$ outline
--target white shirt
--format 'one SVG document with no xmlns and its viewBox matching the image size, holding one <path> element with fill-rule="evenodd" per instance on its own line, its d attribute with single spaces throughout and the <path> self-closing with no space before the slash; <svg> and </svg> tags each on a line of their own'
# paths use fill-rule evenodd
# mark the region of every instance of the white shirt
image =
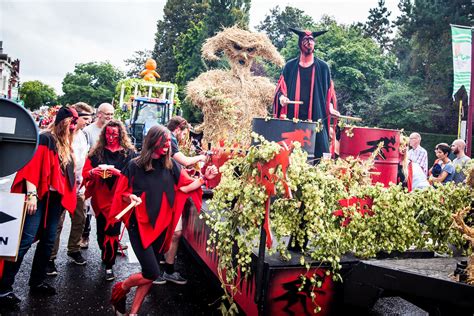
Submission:
<svg viewBox="0 0 474 316">
<path fill-rule="evenodd" d="M 90 148 L 87 141 L 85 133 L 81 130 L 74 134 L 73 140 L 72 147 L 74 151 L 75 163 L 75 176 L 77 187 L 78 193 L 84 193 L 85 189 L 84 187 L 80 188 L 83 179 L 82 176 L 82 171 Z"/>
<path fill-rule="evenodd" d="M 419 164 L 415 162 L 411 162 L 413 171 L 412 188 L 412 190 L 418 189 L 422 189 L 430 186 L 429 182 L 427 181 L 427 177 L 426 175 Z"/>
<path fill-rule="evenodd" d="M 87 143 L 88 141 L 89 148 L 93 148 L 99 139 L 99 138 L 102 128 L 100 128 L 94 123 L 93 123 L 84 128 L 83 130 L 86 135 Z"/>
</svg>

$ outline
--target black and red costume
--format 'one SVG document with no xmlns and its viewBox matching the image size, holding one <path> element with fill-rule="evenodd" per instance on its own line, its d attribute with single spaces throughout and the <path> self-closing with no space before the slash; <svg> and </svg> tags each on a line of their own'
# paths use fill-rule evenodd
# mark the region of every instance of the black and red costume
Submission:
<svg viewBox="0 0 474 316">
<path fill-rule="evenodd" d="M 0 295 L 11 292 L 15 277 L 21 265 L 24 256 L 34 241 L 39 240 L 34 257 L 29 283 L 33 287 L 40 286 L 46 278 L 46 267 L 52 251 L 56 237 L 57 224 L 64 208 L 73 214 L 76 206 L 76 189 L 73 158 L 64 168 L 61 164 L 54 137 L 50 132 L 40 134 L 38 148 L 30 162 L 17 172 L 11 188 L 11 193 L 27 193 L 26 180 L 36 186 L 37 196 L 37 210 L 31 215 L 26 214 L 18 255 L 17 262 L 5 262 L 3 276 L 0 281 Z"/>
<path fill-rule="evenodd" d="M 40 135 L 38 148 L 30 162 L 17 172 L 11 188 L 11 193 L 26 193 L 26 181 L 33 183 L 36 187 L 38 200 L 48 197 L 48 193 L 51 189 L 58 192 L 61 196 L 61 205 L 72 214 L 76 206 L 76 191 L 74 169 L 74 164 L 72 158 L 65 168 L 62 168 L 60 162 L 55 142 L 53 137 L 50 132 L 45 132 Z"/>
<path fill-rule="evenodd" d="M 329 152 L 329 128 L 330 124 L 329 107 L 329 100 L 328 96 L 335 91 L 331 91 L 331 73 L 328 64 L 317 57 L 313 57 L 313 63 L 307 67 L 300 66 L 300 56 L 288 61 L 283 70 L 278 81 L 275 93 L 273 108 L 273 115 L 278 118 L 285 114 L 288 119 L 295 118 L 305 120 L 322 121 L 323 130 L 316 134 L 315 158 L 321 158 L 323 153 Z M 313 39 L 327 32 L 326 31 L 312 32 L 289 28 L 299 36 L 299 40 L 298 44 L 301 50 L 301 44 L 304 38 L 309 37 Z M 294 104 L 290 104 L 286 106 L 281 106 L 279 98 L 283 95 L 294 101 L 303 101 L 302 105 Z"/>
<path fill-rule="evenodd" d="M 181 192 L 179 188 L 188 185 L 194 181 L 178 163 L 172 159 L 172 169 L 165 169 L 163 157 L 152 161 L 153 170 L 147 171 L 139 167 L 133 159 L 123 171 L 118 182 L 112 206 L 111 214 L 115 216 L 129 204 L 123 198 L 133 194 L 141 198 L 143 202 L 121 218 L 127 227 L 133 249 L 141 265 L 143 277 L 149 280 L 155 280 L 160 273 L 158 253 L 165 253 L 168 249 L 175 229 L 188 198 L 191 197 L 197 209 L 201 210 L 202 200 L 202 192 L 200 188 L 188 193 Z"/>
<path fill-rule="evenodd" d="M 91 170 L 102 164 L 112 165 L 119 170 L 123 169 L 128 163 L 136 155 L 134 151 L 129 149 L 122 149 L 114 152 L 104 147 L 103 158 L 96 155 L 91 156 L 86 161 L 83 170 L 83 177 L 86 188 L 85 197 L 87 200 L 90 196 L 92 206 L 95 213 L 97 226 L 97 240 L 102 253 L 102 260 L 106 266 L 106 269 L 111 269 L 115 262 L 119 242 L 120 228 L 120 222 L 107 226 L 107 222 L 112 204 L 119 177 L 112 175 L 105 179 L 101 177 L 91 174 Z"/>
</svg>

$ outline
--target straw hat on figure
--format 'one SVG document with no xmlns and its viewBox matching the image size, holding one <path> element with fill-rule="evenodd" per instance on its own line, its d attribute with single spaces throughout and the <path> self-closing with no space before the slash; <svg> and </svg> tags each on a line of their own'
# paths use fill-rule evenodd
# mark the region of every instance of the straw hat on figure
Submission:
<svg viewBox="0 0 474 316">
<path fill-rule="evenodd" d="M 202 54 L 205 59 L 215 61 L 221 59 L 217 54 L 221 52 L 227 57 L 231 70 L 217 69 L 203 73 L 187 85 L 187 97 L 197 106 L 202 109 L 204 117 L 204 142 L 210 142 L 217 145 L 222 139 L 246 145 L 250 143 L 251 124 L 254 117 L 265 117 L 273 100 L 275 85 L 267 77 L 254 76 L 251 72 L 251 67 L 254 59 L 258 56 L 280 66 L 284 64 L 283 59 L 266 35 L 247 31 L 234 26 L 225 29 L 206 41 L 202 48 Z"/>
</svg>

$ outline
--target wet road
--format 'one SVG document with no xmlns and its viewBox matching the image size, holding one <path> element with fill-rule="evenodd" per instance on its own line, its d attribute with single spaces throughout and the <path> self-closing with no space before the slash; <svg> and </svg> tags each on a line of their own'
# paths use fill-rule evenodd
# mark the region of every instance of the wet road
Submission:
<svg viewBox="0 0 474 316">
<path fill-rule="evenodd" d="M 0 315 L 113 315 L 112 309 L 108 303 L 112 286 L 115 282 L 123 280 L 132 273 L 140 271 L 139 263 L 130 263 L 127 256 L 118 256 L 114 270 L 117 280 L 110 282 L 105 280 L 105 271 L 100 259 L 100 251 L 95 236 L 95 219 L 93 222 L 89 249 L 82 251 L 83 256 L 89 261 L 83 266 L 76 265 L 67 257 L 67 240 L 69 235 L 70 219 L 67 215 L 61 237 L 61 244 L 56 263 L 59 275 L 55 277 L 48 277 L 47 281 L 57 289 L 58 295 L 50 297 L 38 297 L 30 294 L 28 284 L 29 274 L 36 244 L 27 253 L 14 285 L 15 293 L 23 300 L 16 310 L 8 310 L 0 306 Z M 218 304 L 213 304 L 222 295 L 219 286 L 214 280 L 210 279 L 193 258 L 180 247 L 176 268 L 184 276 L 188 279 L 188 284 L 184 285 L 167 284 L 163 285 L 154 285 L 143 303 L 140 314 L 145 315 L 219 315 Z M 7 191 L 12 183 L 0 177 L 0 191 Z M 131 306 L 133 295 L 128 294 L 127 308 Z M 129 241 L 126 232 L 122 241 Z"/>
<path fill-rule="evenodd" d="M 14 311 L 0 306 L 0 316 L 15 315 L 113 315 L 112 309 L 108 302 L 110 298 L 111 287 L 115 282 L 124 280 L 130 274 L 140 271 L 139 263 L 130 263 L 127 256 L 118 256 L 114 271 L 117 279 L 111 282 L 105 281 L 105 271 L 100 259 L 100 251 L 95 236 L 95 219 L 93 222 L 89 249 L 82 251 L 83 256 L 89 261 L 83 266 L 78 266 L 68 259 L 66 247 L 70 226 L 70 219 L 67 215 L 61 237 L 61 244 L 56 263 L 59 275 L 55 277 L 48 277 L 47 282 L 56 287 L 58 295 L 50 297 L 42 297 L 32 296 L 29 292 L 28 282 L 29 274 L 36 244 L 27 253 L 14 285 L 15 293 L 23 300 Z M 219 309 L 219 299 L 222 294 L 220 286 L 212 276 L 206 271 L 180 246 L 176 267 L 188 280 L 188 284 L 184 285 L 167 284 L 163 285 L 154 285 L 145 300 L 140 311 L 140 315 L 221 315 Z M 381 298 L 367 314 L 372 315 L 428 315 L 423 310 L 399 298 Z M 9 192 L 12 177 L 0 178 L 0 191 Z M 133 298 L 133 292 L 128 295 L 127 306 L 129 310 Z M 128 242 L 128 236 L 126 232 L 122 242 Z"/>
</svg>

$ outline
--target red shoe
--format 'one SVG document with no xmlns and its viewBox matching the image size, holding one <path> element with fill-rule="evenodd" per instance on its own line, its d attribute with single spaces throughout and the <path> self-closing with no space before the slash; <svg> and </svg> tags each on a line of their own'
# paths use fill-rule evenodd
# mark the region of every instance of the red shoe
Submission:
<svg viewBox="0 0 474 316">
<path fill-rule="evenodd" d="M 126 313 L 126 296 L 130 289 L 126 290 L 124 290 L 122 286 L 123 282 L 118 282 L 113 286 L 111 296 L 110 302 L 116 314 L 125 315 Z"/>
</svg>

